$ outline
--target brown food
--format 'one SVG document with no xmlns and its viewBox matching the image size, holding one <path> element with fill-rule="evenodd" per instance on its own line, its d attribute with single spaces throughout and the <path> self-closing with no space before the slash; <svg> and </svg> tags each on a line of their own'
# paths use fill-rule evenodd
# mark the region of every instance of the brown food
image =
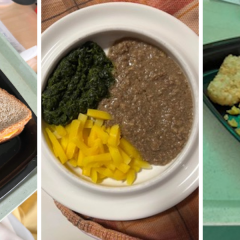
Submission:
<svg viewBox="0 0 240 240">
<path fill-rule="evenodd" d="M 187 141 L 191 130 L 193 118 L 193 103 L 192 96 L 189 84 L 183 72 L 177 64 L 161 50 L 146 43 L 130 39 L 125 39 L 112 46 L 109 51 L 109 57 L 113 62 L 115 66 L 115 72 L 116 84 L 110 89 L 111 97 L 102 101 L 98 108 L 107 111 L 112 114 L 114 119 L 110 124 L 115 124 L 120 123 L 123 136 L 127 138 L 141 153 L 144 159 L 152 164 L 159 165 L 165 165 L 175 158 L 183 148 Z"/>
<path fill-rule="evenodd" d="M 9 94 L 9 93 L 2 89 L 0 89 L 0 143 L 7 141 L 20 134 L 29 120 L 31 119 L 32 115 L 31 111 L 20 101 L 14 97 L 15 96 Z"/>
</svg>

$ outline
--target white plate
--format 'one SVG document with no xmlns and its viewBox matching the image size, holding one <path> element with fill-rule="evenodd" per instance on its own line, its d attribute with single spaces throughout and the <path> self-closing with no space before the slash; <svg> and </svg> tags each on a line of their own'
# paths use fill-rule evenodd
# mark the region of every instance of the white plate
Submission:
<svg viewBox="0 0 240 240">
<path fill-rule="evenodd" d="M 64 56 L 69 49 L 79 44 L 80 42 L 89 38 L 97 42 L 106 50 L 113 41 L 122 36 L 146 36 L 151 40 L 159 42 L 163 48 L 173 54 L 176 59 L 183 67 L 190 80 L 194 96 L 195 113 L 194 114 L 194 124 L 191 136 L 186 146 L 176 161 L 172 162 L 165 171 L 164 167 L 154 167 L 149 178 L 147 170 L 142 172 L 139 176 L 135 186 L 123 192 L 119 185 L 116 191 L 106 191 L 98 190 L 89 183 L 79 184 L 78 180 L 74 174 L 66 174 L 66 170 L 55 160 L 52 154 L 47 147 L 42 134 L 42 187 L 47 192 L 55 199 L 64 205 L 80 213 L 99 218 L 113 220 L 129 220 L 147 217 L 163 211 L 173 206 L 188 196 L 198 185 L 198 37 L 187 27 L 182 23 L 173 17 L 163 12 L 153 8 L 138 4 L 126 3 L 110 3 L 106 4 L 101 4 L 86 8 L 73 13 L 62 19 L 50 27 L 42 36 L 42 90 L 44 86 L 43 82 L 49 74 L 56 64 L 56 60 Z M 148 180 L 146 183 L 142 188 L 141 182 Z M 103 32 L 104 38 L 101 37 Z"/>
</svg>

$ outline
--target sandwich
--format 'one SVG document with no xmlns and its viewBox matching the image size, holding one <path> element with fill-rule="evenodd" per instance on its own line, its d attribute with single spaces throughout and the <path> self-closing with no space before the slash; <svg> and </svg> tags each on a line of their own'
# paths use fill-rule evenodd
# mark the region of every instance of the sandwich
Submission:
<svg viewBox="0 0 240 240">
<path fill-rule="evenodd" d="M 209 84 L 208 89 L 208 95 L 209 97 L 213 102 L 223 106 L 232 106 L 240 102 L 240 56 L 238 56 L 228 55 L 224 60 L 218 72 L 218 73 L 211 83 Z"/>
<path fill-rule="evenodd" d="M 25 126 L 32 117 L 32 113 L 31 112 L 22 102 L 6 91 L 0 88 L 0 144 L 13 138 L 20 134 L 23 130 Z"/>
</svg>

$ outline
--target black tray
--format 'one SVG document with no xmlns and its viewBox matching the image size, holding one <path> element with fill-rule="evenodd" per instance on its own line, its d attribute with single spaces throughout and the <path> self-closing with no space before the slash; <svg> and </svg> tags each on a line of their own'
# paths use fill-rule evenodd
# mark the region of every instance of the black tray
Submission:
<svg viewBox="0 0 240 240">
<path fill-rule="evenodd" d="M 230 107 L 226 107 L 215 104 L 208 98 L 207 93 L 207 88 L 209 84 L 213 79 L 217 73 L 219 68 L 223 62 L 224 58 L 230 54 L 240 56 L 240 37 L 235 38 L 222 41 L 209 44 L 203 46 L 203 99 L 205 103 L 222 124 L 226 127 L 231 134 L 240 142 L 240 136 L 235 132 L 235 128 L 231 127 L 223 117 L 226 113 L 226 110 L 230 110 Z M 233 117 L 239 122 L 240 116 L 235 116 Z"/>
<path fill-rule="evenodd" d="M 32 118 L 25 127 L 21 134 L 9 141 L 0 144 L 0 199 L 2 198 L 13 189 L 35 169 L 37 165 L 37 119 L 36 115 L 32 111 Z M 31 111 L 31 109 L 19 93 L 12 84 L 3 73 L 0 69 L 0 88 L 5 89 L 9 93 L 13 95 L 26 105 Z"/>
</svg>

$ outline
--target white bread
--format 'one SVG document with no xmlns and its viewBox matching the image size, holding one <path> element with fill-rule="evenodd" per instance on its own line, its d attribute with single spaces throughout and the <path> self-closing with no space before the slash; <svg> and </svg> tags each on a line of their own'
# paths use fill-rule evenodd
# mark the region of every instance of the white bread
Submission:
<svg viewBox="0 0 240 240">
<path fill-rule="evenodd" d="M 20 134 L 24 128 L 24 127 L 27 123 L 32 117 L 31 111 L 19 100 L 9 93 L 2 89 L 0 89 L 0 143 L 7 141 Z"/>
</svg>

